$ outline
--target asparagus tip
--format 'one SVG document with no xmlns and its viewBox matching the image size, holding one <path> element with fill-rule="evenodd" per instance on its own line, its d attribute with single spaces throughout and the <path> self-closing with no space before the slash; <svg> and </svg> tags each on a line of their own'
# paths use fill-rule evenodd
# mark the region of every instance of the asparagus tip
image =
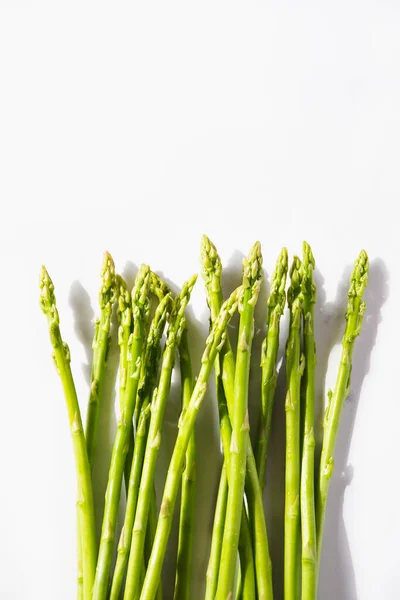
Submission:
<svg viewBox="0 0 400 600">
<path fill-rule="evenodd" d="M 40 273 L 40 303 L 42 310 L 44 314 L 48 314 L 52 309 L 55 305 L 54 285 L 46 268 L 42 265 Z"/>
<path fill-rule="evenodd" d="M 272 277 L 270 294 L 268 300 L 268 305 L 270 312 L 276 307 L 277 307 L 283 312 L 286 296 L 285 292 L 288 267 L 288 252 L 286 247 L 284 247 L 279 254 L 274 272 Z"/>
<path fill-rule="evenodd" d="M 353 271 L 351 277 L 351 284 L 349 292 L 349 296 L 361 298 L 363 294 L 368 281 L 369 261 L 368 256 L 365 250 L 362 250 L 359 255 L 355 262 Z"/>
<path fill-rule="evenodd" d="M 116 298 L 118 291 L 118 287 L 116 283 L 115 265 L 110 253 L 106 251 L 104 255 L 101 272 L 102 284 L 99 297 L 100 309 L 111 308 Z"/>
<path fill-rule="evenodd" d="M 160 301 L 167 295 L 172 293 L 168 285 L 163 281 L 159 275 L 152 271 L 151 270 L 150 277 L 150 290 Z"/>
<path fill-rule="evenodd" d="M 204 234 L 201 240 L 201 254 L 200 258 L 202 267 L 202 272 L 204 280 L 207 281 L 212 277 L 212 275 L 220 276 L 222 269 L 222 264 L 216 247 L 210 239 Z"/>
<path fill-rule="evenodd" d="M 299 299 L 300 294 L 301 290 L 302 280 L 302 263 L 299 257 L 295 255 L 291 264 L 290 273 L 291 283 L 288 290 L 287 297 L 289 307 L 293 307 L 294 302 Z"/>
<path fill-rule="evenodd" d="M 245 287 L 251 287 L 261 280 L 262 274 L 262 260 L 261 245 L 259 241 L 256 241 L 252 247 L 248 255 L 243 262 L 243 273 L 244 283 Z"/>
<path fill-rule="evenodd" d="M 303 243 L 303 261 L 301 269 L 301 285 L 302 289 L 303 297 L 308 299 L 310 303 L 315 303 L 316 299 L 316 288 L 315 284 L 313 280 L 313 271 L 315 268 L 315 260 L 310 246 L 305 240 Z"/>
</svg>

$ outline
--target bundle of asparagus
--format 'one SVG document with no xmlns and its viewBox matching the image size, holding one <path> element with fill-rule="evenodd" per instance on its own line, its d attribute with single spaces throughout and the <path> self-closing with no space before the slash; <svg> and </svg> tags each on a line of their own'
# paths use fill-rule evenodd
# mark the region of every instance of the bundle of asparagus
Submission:
<svg viewBox="0 0 400 600">
<path fill-rule="evenodd" d="M 248 404 L 251 354 L 254 329 L 254 313 L 262 278 L 261 244 L 256 243 L 244 261 L 242 283 L 224 303 L 221 285 L 222 264 L 214 244 L 204 235 L 201 244 L 201 264 L 210 316 L 210 329 L 196 379 L 193 375 L 190 352 L 190 338 L 185 313 L 196 278 L 191 276 L 174 299 L 167 285 L 145 264 L 140 268 L 131 293 L 107 252 L 103 261 L 99 299 L 100 317 L 95 323 L 91 380 L 85 430 L 70 365 L 70 352 L 61 335 L 54 286 L 44 266 L 40 276 L 41 306 L 47 317 L 55 365 L 63 386 L 75 458 L 77 481 L 77 598 L 83 600 L 150 600 L 163 598 L 161 577 L 179 489 L 181 497 L 174 600 L 190 599 L 196 591 L 191 588 L 192 546 L 195 515 L 196 461 L 195 423 L 214 367 L 223 459 L 215 511 L 206 581 L 205 599 L 273 599 L 273 571 L 270 558 L 263 497 L 266 475 L 267 456 L 275 394 L 281 318 L 287 301 L 290 323 L 286 351 L 286 448 L 284 546 L 284 595 L 286 600 L 315 600 L 329 484 L 333 472 L 335 447 L 343 403 L 349 391 L 354 343 L 360 332 L 365 305 L 362 299 L 368 276 L 368 257 L 361 251 L 351 276 L 341 358 L 335 389 L 328 394 L 320 462 L 315 461 L 314 417 L 316 352 L 314 334 L 314 306 L 317 292 L 313 279 L 314 259 L 310 246 L 304 242 L 302 260 L 295 255 L 289 272 L 290 284 L 287 293 L 288 255 L 286 248 L 280 253 L 272 279 L 267 308 L 267 333 L 262 346 L 259 426 L 254 446 L 250 437 Z M 118 340 L 120 353 L 119 418 L 110 463 L 100 541 L 96 539 L 92 482 L 92 473 L 98 435 L 99 414 L 103 402 L 114 305 L 119 325 Z M 164 416 L 178 353 L 180 366 L 182 409 L 178 424 L 178 432 L 161 498 L 155 498 L 155 480 Z M 235 356 L 231 346 L 227 326 L 236 309 L 240 313 Z M 123 524 L 117 523 L 122 486 L 126 488 L 126 504 Z"/>
</svg>

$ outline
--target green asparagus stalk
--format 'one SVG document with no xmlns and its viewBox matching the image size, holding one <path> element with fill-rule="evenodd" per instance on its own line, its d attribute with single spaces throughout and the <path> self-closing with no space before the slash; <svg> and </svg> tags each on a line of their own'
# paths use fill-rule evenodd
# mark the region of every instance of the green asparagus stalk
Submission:
<svg viewBox="0 0 400 600">
<path fill-rule="evenodd" d="M 290 311 L 290 328 L 286 351 L 287 387 L 287 392 L 285 404 L 286 418 L 286 452 L 284 542 L 284 594 L 285 600 L 296 600 L 300 597 L 299 590 L 300 508 L 300 389 L 302 371 L 304 367 L 304 363 L 301 358 L 301 343 L 300 334 L 302 305 L 301 300 L 301 260 L 295 256 L 290 272 L 291 282 L 288 292 L 288 303 Z"/>
<path fill-rule="evenodd" d="M 142 406 L 138 422 L 131 469 L 127 494 L 127 499 L 124 523 L 119 540 L 117 558 L 112 583 L 110 600 L 118 600 L 122 586 L 128 562 L 132 536 L 132 531 L 135 515 L 147 438 L 150 412 L 150 400 L 156 384 L 157 372 L 161 352 L 160 343 L 171 301 L 171 296 L 167 295 L 161 301 L 157 308 L 149 330 L 144 362 L 144 372 L 139 383 L 138 396 L 143 399 L 136 404 Z"/>
<path fill-rule="evenodd" d="M 314 423 L 315 374 L 316 356 L 314 330 L 314 306 L 316 299 L 316 287 L 313 280 L 313 271 L 315 267 L 315 262 L 310 246 L 304 241 L 303 246 L 303 258 L 301 283 L 303 306 L 303 338 L 305 359 L 304 384 L 304 425 L 301 472 L 301 487 L 300 498 L 301 520 L 302 550 L 302 600 L 315 600 L 317 592 L 316 585 L 316 562 L 317 558 L 315 508 L 314 477 L 314 452 L 315 448 Z"/>
<path fill-rule="evenodd" d="M 248 434 L 247 449 L 247 469 L 245 487 L 247 499 L 250 524 L 252 529 L 258 596 L 267 600 L 272 600 L 273 595 L 272 584 L 272 573 L 263 503 L 262 490 L 258 476 L 256 464 L 250 439 Z M 203 236 L 201 247 L 202 274 L 205 282 L 207 297 L 212 317 L 218 314 L 222 303 L 221 276 L 222 264 L 216 249 L 207 236 Z M 222 367 L 222 380 L 231 422 L 232 422 L 235 403 L 234 382 L 235 378 L 235 362 L 228 336 L 226 336 L 226 340 L 220 352 L 220 359 Z"/>
<path fill-rule="evenodd" d="M 172 371 L 174 366 L 176 351 L 179 344 L 185 320 L 185 311 L 191 292 L 198 276 L 193 276 L 189 281 L 185 283 L 179 296 L 175 299 L 163 357 L 158 389 L 152 403 L 151 416 L 140 485 L 140 491 L 137 504 L 132 536 L 125 590 L 124 599 L 139 598 L 140 588 L 140 572 L 138 566 L 143 555 L 144 545 L 149 512 L 149 506 L 153 492 L 155 471 L 161 440 L 161 430 L 166 404 L 170 389 Z"/>
<path fill-rule="evenodd" d="M 348 396 L 350 386 L 352 365 L 352 358 L 355 341 L 361 331 L 363 316 L 366 305 L 362 299 L 368 279 L 369 262 L 366 252 L 363 250 L 357 259 L 351 276 L 346 317 L 346 326 L 342 342 L 342 350 L 341 359 L 336 381 L 334 392 L 329 394 L 330 399 L 326 411 L 324 425 L 324 432 L 317 490 L 316 514 L 318 559 L 321 555 L 325 514 L 330 481 L 334 467 L 334 455 L 341 414 L 345 398 Z"/>
<path fill-rule="evenodd" d="M 287 249 L 283 248 L 279 256 L 272 279 L 270 295 L 268 300 L 267 333 L 262 346 L 261 357 L 262 376 L 261 393 L 262 397 L 261 416 L 257 440 L 257 450 L 256 461 L 259 479 L 263 488 L 265 484 L 267 453 L 271 424 L 274 399 L 278 376 L 276 367 L 279 344 L 280 320 L 284 310 L 286 297 L 285 289 L 288 266 L 288 256 Z"/>
<path fill-rule="evenodd" d="M 221 280 L 222 265 L 216 249 L 204 235 L 202 243 L 202 258 L 203 274 L 206 285 L 206 292 L 207 300 L 210 310 L 210 322 L 213 323 L 217 317 L 222 303 Z M 242 580 L 242 592 L 243 598 L 255 598 L 254 561 L 251 536 L 244 503 L 240 526 L 239 541 L 238 545 Z M 215 365 L 216 385 L 220 425 L 220 431 L 225 461 L 227 478 L 226 485 L 228 485 L 231 460 L 230 449 L 232 433 L 232 429 L 222 381 L 223 371 L 221 364 L 224 354 L 216 358 Z M 219 525 L 223 517 L 225 521 L 225 515 L 220 514 L 216 519 L 216 528 L 212 536 L 212 552 L 207 576 L 206 597 L 215 598 L 221 557 L 222 541 L 224 529 Z M 222 511 L 222 497 L 218 508 Z M 226 334 L 227 340 L 225 345 L 229 345 L 228 334 Z M 221 497 L 225 494 L 221 489 Z"/>
<path fill-rule="evenodd" d="M 196 453 L 195 432 L 193 431 L 186 453 L 185 464 L 185 469 L 182 475 L 181 500 L 176 573 L 174 596 L 174 600 L 190 600 L 191 594 L 191 578 L 193 547 L 193 535 L 195 515 L 196 467 Z M 194 385 L 191 361 L 189 349 L 187 329 L 186 325 L 181 338 L 179 350 L 182 394 L 182 412 L 187 409 Z"/>
<path fill-rule="evenodd" d="M 237 288 L 224 304 L 212 328 L 207 340 L 201 363 L 201 367 L 187 410 L 181 416 L 178 434 L 167 475 L 154 543 L 147 571 L 140 598 L 142 600 L 154 600 L 160 578 L 167 545 L 170 533 L 173 515 L 188 444 L 194 428 L 196 418 L 206 391 L 208 379 L 209 379 L 214 361 L 224 342 L 226 327 L 236 309 L 242 288 Z"/>
<path fill-rule="evenodd" d="M 40 279 L 40 287 L 41 293 L 40 297 L 41 307 L 48 320 L 50 339 L 53 349 L 53 357 L 64 391 L 71 433 L 76 467 L 78 494 L 77 504 L 80 535 L 80 541 L 82 549 L 83 592 L 85 600 L 90 599 L 94 579 L 96 563 L 96 541 L 94 511 L 90 466 L 77 395 L 70 366 L 70 354 L 68 346 L 62 339 L 59 324 L 59 317 L 57 309 L 53 283 L 46 269 L 42 267 Z"/>
<path fill-rule="evenodd" d="M 253 600 L 256 596 L 255 582 L 254 559 L 250 529 L 245 504 L 243 499 L 238 546 L 240 562 L 241 591 L 243 600 Z M 221 376 L 221 370 L 219 356 L 215 362 L 216 381 L 220 426 L 220 432 L 228 479 L 227 482 L 229 487 L 232 465 L 231 454 L 232 432 L 232 428 L 229 416 L 227 404 L 223 388 Z M 218 579 L 212 583 L 212 587 L 217 587 L 218 583 Z M 221 543 L 221 553 L 223 538 L 223 529 Z M 219 535 L 217 530 L 216 535 Z"/>
<path fill-rule="evenodd" d="M 228 491 L 228 485 L 226 464 L 224 461 L 222 468 L 215 510 L 212 534 L 211 547 L 209 561 L 206 576 L 206 589 L 205 600 L 214 600 L 217 587 L 223 536 L 225 521 L 226 510 Z"/>
<path fill-rule="evenodd" d="M 119 401 L 120 413 L 122 413 L 124 405 L 127 379 L 128 357 L 128 351 L 129 339 L 132 332 L 132 320 L 131 295 L 124 281 L 121 276 L 116 275 L 116 282 L 118 290 L 118 295 L 117 316 L 119 324 L 118 335 L 118 341 L 120 349 L 120 355 L 119 374 L 120 380 L 119 393 Z M 133 430 L 131 429 L 128 449 L 124 469 L 125 485 L 128 489 L 129 481 L 129 476 L 132 459 L 134 440 Z"/>
<path fill-rule="evenodd" d="M 128 358 L 128 351 L 129 339 L 132 332 L 132 318 L 131 295 L 124 280 L 120 275 L 116 275 L 116 283 L 118 290 L 118 295 L 117 316 L 119 324 L 118 337 L 118 341 L 120 349 L 120 363 L 119 367 L 120 375 L 119 392 L 120 412 L 123 411 L 126 386 L 127 384 Z"/>
<path fill-rule="evenodd" d="M 93 463 L 97 441 L 99 414 L 99 406 L 106 368 L 106 363 L 108 351 L 112 309 L 117 296 L 118 289 L 116 285 L 115 268 L 113 260 L 110 254 L 106 252 L 104 258 L 101 274 L 102 282 L 101 289 L 99 294 L 100 316 L 99 320 L 95 323 L 95 333 L 93 343 L 93 358 L 90 391 L 85 430 L 87 448 L 90 465 L 93 467 Z"/>
<path fill-rule="evenodd" d="M 243 276 L 243 286 L 244 292 L 243 301 L 239 307 L 241 315 L 239 327 L 234 389 L 235 393 L 234 409 L 232 417 L 232 435 L 230 451 L 231 459 L 227 508 L 217 592 L 216 599 L 221 600 L 226 600 L 233 592 L 240 527 L 240 519 L 244 494 L 247 448 L 249 437 L 248 404 L 248 387 L 250 367 L 250 358 L 254 327 L 254 308 L 258 297 L 262 274 L 262 259 L 260 245 L 257 241 L 244 263 Z"/>
<path fill-rule="evenodd" d="M 148 295 L 149 289 L 150 270 L 148 266 L 142 265 L 137 275 L 132 293 L 133 332 L 130 337 L 128 349 L 128 367 L 124 406 L 119 421 L 113 449 L 106 495 L 101 537 L 93 594 L 93 600 L 104 600 L 107 596 L 112 559 L 116 527 L 126 451 L 132 426 L 134 407 L 141 369 L 142 353 L 145 337 L 145 328 L 148 317 L 149 305 Z"/>
</svg>

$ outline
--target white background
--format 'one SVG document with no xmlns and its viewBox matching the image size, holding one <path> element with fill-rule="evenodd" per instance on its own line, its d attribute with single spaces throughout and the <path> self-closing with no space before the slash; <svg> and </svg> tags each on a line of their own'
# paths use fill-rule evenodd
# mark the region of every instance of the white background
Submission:
<svg viewBox="0 0 400 600">
<path fill-rule="evenodd" d="M 312 243 L 318 266 L 317 338 L 319 361 L 316 383 L 320 400 L 333 382 L 338 355 L 334 348 L 343 330 L 343 311 L 348 271 L 359 250 L 365 246 L 372 262 L 364 329 L 355 351 L 352 391 L 344 410 L 330 500 L 319 597 L 325 600 L 395 600 L 400 585 L 399 438 L 400 406 L 397 381 L 399 369 L 399 255 L 398 220 L 400 145 L 400 5 L 395 1 L 214 2 L 76 3 L 2 1 L 0 9 L 0 133 L 1 366 L 0 597 L 7 599 L 72 599 L 75 594 L 74 466 L 61 388 L 52 364 L 46 324 L 38 303 L 38 272 L 45 262 L 55 282 L 63 333 L 72 350 L 72 365 L 84 411 L 87 393 L 87 373 L 102 254 L 107 248 L 129 280 L 144 260 L 178 286 L 197 269 L 200 237 L 204 231 L 216 242 L 228 271 L 223 281 L 227 292 L 240 279 L 240 259 L 256 238 L 261 240 L 267 277 L 282 244 L 299 253 L 303 238 Z M 218 463 L 216 409 L 210 392 L 198 418 L 199 474 L 193 599 L 202 597 Z M 282 379 L 278 391 L 271 446 L 267 501 L 277 597 L 281 597 L 282 546 L 283 422 Z M 207 329 L 207 311 L 201 282 L 197 283 L 190 314 L 196 368 Z M 103 416 L 95 485 L 96 499 L 101 502 L 112 438 L 110 405 Z M 171 449 L 179 400 L 176 390 L 168 409 L 159 474 L 161 480 Z M 265 308 L 265 289 L 258 309 L 252 380 L 252 406 L 257 405 L 258 362 Z M 166 566 L 173 568 L 173 551 Z"/>
</svg>

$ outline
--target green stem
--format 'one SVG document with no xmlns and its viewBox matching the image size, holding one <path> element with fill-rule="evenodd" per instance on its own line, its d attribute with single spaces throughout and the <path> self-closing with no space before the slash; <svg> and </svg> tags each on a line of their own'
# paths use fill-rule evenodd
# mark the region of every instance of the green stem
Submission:
<svg viewBox="0 0 400 600">
<path fill-rule="evenodd" d="M 247 449 L 247 457 L 245 489 L 248 502 L 248 511 L 253 539 L 256 577 L 258 596 L 267 600 L 272 600 L 273 596 L 272 579 L 272 571 L 263 503 L 262 490 L 259 479 L 250 438 L 248 434 Z M 201 253 L 201 258 L 208 302 L 210 307 L 212 317 L 218 314 L 222 303 L 221 276 L 222 265 L 216 249 L 208 237 L 203 235 Z M 220 359 L 222 366 L 222 380 L 231 422 L 232 422 L 235 403 L 234 383 L 235 379 L 235 362 L 228 336 L 226 336 L 226 341 L 220 352 Z"/>
<path fill-rule="evenodd" d="M 201 368 L 186 412 L 181 416 L 178 434 L 167 474 L 161 506 L 153 548 L 141 594 L 141 600 L 153 600 L 156 594 L 161 575 L 164 559 L 172 524 L 172 519 L 188 444 L 194 429 L 195 421 L 207 388 L 207 383 L 210 376 L 213 364 L 223 341 L 227 325 L 237 306 L 239 295 L 242 290 L 238 288 L 230 297 L 224 305 L 210 332 L 202 358 Z"/>
<path fill-rule="evenodd" d="M 285 292 L 288 263 L 288 254 L 285 247 L 279 256 L 272 279 L 270 295 L 268 301 L 267 334 L 262 346 L 261 357 L 262 376 L 261 393 L 262 400 L 261 407 L 261 416 L 257 440 L 256 463 L 260 482 L 263 488 L 265 484 L 267 454 L 275 392 L 277 383 L 277 371 L 276 367 L 279 344 L 280 320 L 284 310 L 286 296 Z"/>
<path fill-rule="evenodd" d="M 243 283 L 244 294 L 240 309 L 241 314 L 239 326 L 234 388 L 235 397 L 232 419 L 232 434 L 230 450 L 230 459 L 228 501 L 221 557 L 221 561 L 216 598 L 220 600 L 226 600 L 233 592 L 240 527 L 245 482 L 247 449 L 249 437 L 248 402 L 248 389 L 251 349 L 254 330 L 254 309 L 257 299 L 261 282 L 262 272 L 262 261 L 260 244 L 257 242 L 253 247 L 248 257 L 244 262 Z"/>
<path fill-rule="evenodd" d="M 217 588 L 223 537 L 228 491 L 228 486 L 226 464 L 224 461 L 221 473 L 213 524 L 211 547 L 209 560 L 206 577 L 206 587 L 205 600 L 214 600 Z"/>
<path fill-rule="evenodd" d="M 170 389 L 172 370 L 174 366 L 176 350 L 179 344 L 185 320 L 185 309 L 197 277 L 195 276 L 184 284 L 180 295 L 175 299 L 165 347 L 163 354 L 159 384 L 152 403 L 151 416 L 141 479 L 132 536 L 124 598 L 127 600 L 131 598 L 138 599 L 140 592 L 140 571 L 137 567 L 143 556 L 145 538 L 150 504 L 154 483 L 156 465 L 161 441 L 161 432 L 165 409 Z"/>
<path fill-rule="evenodd" d="M 181 502 L 176 573 L 174 596 L 174 600 L 190 600 L 191 594 L 191 582 L 194 526 L 195 515 L 196 463 L 196 452 L 195 433 L 193 432 L 187 448 L 185 462 L 185 469 L 182 475 Z M 182 411 L 186 410 L 190 400 L 194 385 L 191 361 L 189 349 L 187 328 L 185 328 L 182 334 L 180 345 L 180 362 L 182 397 Z"/>
<path fill-rule="evenodd" d="M 144 400 L 139 419 L 135 441 L 133 458 L 128 487 L 126 508 L 124 522 L 119 541 L 117 554 L 117 558 L 112 581 L 110 600 L 117 600 L 119 599 L 128 562 L 130 545 L 140 483 L 144 455 L 148 431 L 148 425 L 150 413 L 150 404 L 149 400 Z"/>
<path fill-rule="evenodd" d="M 303 248 L 302 283 L 303 309 L 303 335 L 305 360 L 304 383 L 305 388 L 304 399 L 304 423 L 302 456 L 300 504 L 301 512 L 302 558 L 302 600 L 316 600 L 317 591 L 316 586 L 316 562 L 317 556 L 315 510 L 314 473 L 314 455 L 315 447 L 314 424 L 315 376 L 316 354 L 314 332 L 314 306 L 316 298 L 316 287 L 313 281 L 313 272 L 315 264 L 310 246 L 304 241 Z"/>
<path fill-rule="evenodd" d="M 330 398 L 325 418 L 324 433 L 317 491 L 316 516 L 318 561 L 321 555 L 325 513 L 330 481 L 334 467 L 334 455 L 342 408 L 349 391 L 352 365 L 352 357 L 355 341 L 361 330 L 363 314 L 365 310 L 365 303 L 362 299 L 368 279 L 369 262 L 366 252 L 362 251 L 356 261 L 351 277 L 346 318 L 346 326 L 342 342 L 342 354 L 334 391 Z"/>
<path fill-rule="evenodd" d="M 140 409 L 140 416 L 136 418 L 137 426 L 136 438 L 127 492 L 127 499 L 124 522 L 118 546 L 117 559 L 111 589 L 111 600 L 118 600 L 122 586 L 128 562 L 132 536 L 132 532 L 136 509 L 144 457 L 148 434 L 151 399 L 156 384 L 161 352 L 161 341 L 171 302 L 171 295 L 166 295 L 160 302 L 156 310 L 150 326 L 142 369 L 141 377 L 138 388 L 135 412 Z"/>
<path fill-rule="evenodd" d="M 99 554 L 93 593 L 93 600 L 105 600 L 108 593 L 109 579 L 112 562 L 115 534 L 127 446 L 132 426 L 132 422 L 136 396 L 141 368 L 142 352 L 145 336 L 145 328 L 148 316 L 149 302 L 148 298 L 150 269 L 143 265 L 139 270 L 132 293 L 132 309 L 134 326 L 128 349 L 128 362 L 127 385 L 125 395 L 124 407 L 118 424 L 117 431 L 112 453 L 105 503 Z"/>
<path fill-rule="evenodd" d="M 244 501 L 243 505 L 241 518 L 238 547 L 240 562 L 240 569 L 242 580 L 243 597 L 252 600 L 255 596 L 255 584 L 254 561 L 250 529 Z M 232 428 L 229 416 L 227 404 L 222 382 L 222 376 L 220 360 L 218 356 L 214 364 L 216 379 L 216 385 L 220 425 L 220 432 L 228 481 L 228 485 L 230 480 L 231 458 L 230 447 L 231 449 Z M 219 565 L 215 582 L 209 581 L 209 587 L 216 588 L 218 583 Z M 215 533 L 216 536 L 220 536 L 219 527 Z M 216 316 L 212 315 L 211 323 Z M 222 539 L 221 540 L 221 552 L 222 550 Z M 222 538 L 224 530 L 222 528 Z"/>
<path fill-rule="evenodd" d="M 287 392 L 285 404 L 286 418 L 286 449 L 284 543 L 284 600 L 299 600 L 299 562 L 300 540 L 300 440 L 300 386 L 302 370 L 305 364 L 301 360 L 300 353 L 301 301 L 300 296 L 301 270 L 301 260 L 295 256 L 291 270 L 291 286 L 288 292 L 288 302 L 290 310 L 290 328 L 286 351 L 287 385 Z"/>
<path fill-rule="evenodd" d="M 77 505 L 82 552 L 83 588 L 85 600 L 90 599 L 95 572 L 96 560 L 96 541 L 93 496 L 90 467 L 78 400 L 70 365 L 70 354 L 68 346 L 62 339 L 59 324 L 59 319 L 54 292 L 54 286 L 44 266 L 41 272 L 40 285 L 41 293 L 40 300 L 42 309 L 48 320 L 50 339 L 53 349 L 53 358 L 62 383 L 67 409 L 75 459 L 78 492 Z"/>
<path fill-rule="evenodd" d="M 109 336 L 111 321 L 112 308 L 117 296 L 117 291 L 114 262 L 110 254 L 106 252 L 104 258 L 101 276 L 102 276 L 102 286 L 99 294 L 100 314 L 100 318 L 95 325 L 95 333 L 93 341 L 93 358 L 90 390 L 87 414 L 85 434 L 89 462 L 92 468 L 93 464 L 98 434 L 99 412 L 101 395 L 104 381 L 109 343 Z"/>
</svg>

